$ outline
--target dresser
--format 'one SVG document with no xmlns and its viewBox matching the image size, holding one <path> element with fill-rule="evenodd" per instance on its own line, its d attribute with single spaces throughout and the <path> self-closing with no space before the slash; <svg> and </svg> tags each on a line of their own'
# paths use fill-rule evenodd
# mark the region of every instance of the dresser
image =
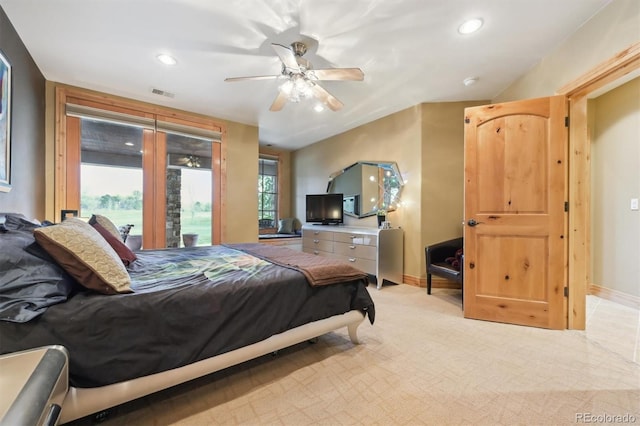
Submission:
<svg viewBox="0 0 640 426">
<path fill-rule="evenodd" d="M 302 228 L 302 246 L 304 252 L 324 256 L 339 258 L 351 263 L 357 268 L 374 277 L 379 290 L 385 280 L 398 284 L 403 282 L 403 230 L 398 228 L 392 229 L 382 229 L 346 226 L 317 225 L 305 224 Z"/>
</svg>

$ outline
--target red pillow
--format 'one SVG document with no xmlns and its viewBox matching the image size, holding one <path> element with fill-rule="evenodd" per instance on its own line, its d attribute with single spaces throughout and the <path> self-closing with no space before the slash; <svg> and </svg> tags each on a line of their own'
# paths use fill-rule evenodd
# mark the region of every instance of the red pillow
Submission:
<svg viewBox="0 0 640 426">
<path fill-rule="evenodd" d="M 98 231 L 114 250 L 123 262 L 125 266 L 129 266 L 131 263 L 137 259 L 135 253 L 121 241 L 112 234 L 103 226 L 96 222 L 90 225 L 97 231 Z"/>
</svg>

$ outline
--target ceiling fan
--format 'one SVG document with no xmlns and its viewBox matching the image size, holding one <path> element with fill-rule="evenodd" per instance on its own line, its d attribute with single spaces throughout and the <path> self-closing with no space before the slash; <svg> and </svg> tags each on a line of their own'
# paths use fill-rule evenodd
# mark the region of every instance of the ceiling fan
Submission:
<svg viewBox="0 0 640 426">
<path fill-rule="evenodd" d="M 293 102 L 298 102 L 302 99 L 313 96 L 334 111 L 340 110 L 344 104 L 317 83 L 322 80 L 329 81 L 345 80 L 360 81 L 364 80 L 364 73 L 358 68 L 339 68 L 313 69 L 312 64 L 302 57 L 307 51 L 307 46 L 302 42 L 293 42 L 289 47 L 278 44 L 272 43 L 273 48 L 282 62 L 282 71 L 280 75 L 255 76 L 226 78 L 225 81 L 232 82 L 250 80 L 285 79 L 284 83 L 279 87 L 279 93 L 270 107 L 270 111 L 280 111 L 283 107 L 287 100 Z"/>
</svg>

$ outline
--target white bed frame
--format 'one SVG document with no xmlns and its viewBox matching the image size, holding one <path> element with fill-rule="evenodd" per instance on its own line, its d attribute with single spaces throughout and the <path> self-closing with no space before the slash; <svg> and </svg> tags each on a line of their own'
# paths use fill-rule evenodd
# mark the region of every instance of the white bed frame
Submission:
<svg viewBox="0 0 640 426">
<path fill-rule="evenodd" d="M 322 335 L 340 328 L 346 326 L 351 340 L 354 344 L 358 344 L 357 329 L 364 318 L 364 314 L 356 309 L 352 311 L 303 325 L 273 336 L 251 345 L 181 367 L 127 381 L 95 388 L 80 388 L 70 387 L 62 407 L 60 423 L 64 423 L 72 421 L 176 385 L 241 363 Z"/>
</svg>

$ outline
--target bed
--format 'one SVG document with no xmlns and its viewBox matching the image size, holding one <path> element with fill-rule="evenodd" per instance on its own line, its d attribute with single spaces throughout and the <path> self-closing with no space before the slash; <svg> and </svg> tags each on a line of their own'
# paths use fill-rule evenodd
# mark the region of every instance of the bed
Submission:
<svg viewBox="0 0 640 426">
<path fill-rule="evenodd" d="M 280 247 L 257 244 L 239 244 L 136 252 L 126 269 L 130 282 L 128 287 L 103 294 L 85 285 L 63 259 L 53 256 L 38 237 L 44 230 L 61 229 L 61 224 L 43 228 L 19 215 L 7 215 L 0 238 L 0 355 L 48 345 L 62 345 L 69 353 L 69 390 L 62 408 L 61 422 L 68 422 L 152 393 L 344 327 L 354 343 L 358 342 L 356 330 L 365 317 L 373 324 L 376 310 L 367 289 L 367 275 L 346 264 Z"/>
</svg>

